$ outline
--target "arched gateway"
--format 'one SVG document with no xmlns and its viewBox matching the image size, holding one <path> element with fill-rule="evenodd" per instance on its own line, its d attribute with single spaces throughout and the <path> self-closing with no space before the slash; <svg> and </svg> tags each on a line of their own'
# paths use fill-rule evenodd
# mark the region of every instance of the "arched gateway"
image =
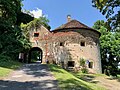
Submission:
<svg viewBox="0 0 120 90">
<path fill-rule="evenodd" d="M 40 61 L 42 64 L 43 51 L 38 47 L 32 47 L 29 52 L 28 59 L 28 63 L 30 63 L 36 61 Z"/>
</svg>

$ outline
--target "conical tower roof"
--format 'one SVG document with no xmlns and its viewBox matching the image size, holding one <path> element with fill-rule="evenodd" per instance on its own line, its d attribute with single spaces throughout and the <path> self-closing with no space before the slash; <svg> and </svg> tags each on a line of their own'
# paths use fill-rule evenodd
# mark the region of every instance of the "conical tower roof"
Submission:
<svg viewBox="0 0 120 90">
<path fill-rule="evenodd" d="M 76 20 L 72 20 L 70 21 L 65 24 L 64 24 L 57 28 L 52 31 L 54 32 L 58 32 L 56 31 L 62 30 L 75 29 L 83 29 L 86 30 L 84 29 L 88 30 L 92 30 L 98 33 L 99 33 L 100 36 L 100 32 L 96 31 L 98 30 L 93 29 L 82 23 Z"/>
</svg>

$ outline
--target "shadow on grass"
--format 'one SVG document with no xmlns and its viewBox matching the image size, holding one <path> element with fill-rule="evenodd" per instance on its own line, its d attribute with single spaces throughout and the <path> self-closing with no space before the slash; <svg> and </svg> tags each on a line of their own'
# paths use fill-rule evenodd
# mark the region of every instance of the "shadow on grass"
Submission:
<svg viewBox="0 0 120 90">
<path fill-rule="evenodd" d="M 61 73 L 65 73 L 62 71 L 61 72 L 61 67 L 58 66 L 53 64 L 48 64 L 48 65 L 53 72 Z"/>
<path fill-rule="evenodd" d="M 34 81 L 22 82 L 14 81 L 10 81 L 6 80 L 8 81 L 4 80 L 0 80 L 0 90 L 60 90 L 58 89 L 57 88 L 57 87 L 55 83 L 57 82 L 55 81 L 46 80 L 42 81 Z"/>
<path fill-rule="evenodd" d="M 119 74 L 116 78 L 119 83 L 120 81 L 120 76 Z"/>
<path fill-rule="evenodd" d="M 81 82 L 75 79 L 71 78 L 72 79 L 68 79 L 64 81 L 65 80 L 60 80 L 62 81 L 58 83 L 60 83 L 60 87 L 64 90 L 92 90 L 90 87 L 85 84 L 84 84 Z"/>
<path fill-rule="evenodd" d="M 118 77 L 114 76 L 110 76 L 107 78 L 105 79 L 112 80 L 118 80 L 116 81 L 120 82 L 120 75 L 116 76 Z"/>
<path fill-rule="evenodd" d="M 55 72 L 55 77 L 57 78 L 59 85 L 59 86 L 61 89 L 62 90 L 100 90 L 104 89 L 100 87 L 95 85 L 95 83 L 99 82 L 97 81 L 93 81 L 93 80 L 95 77 L 96 76 L 88 75 L 83 74 L 81 78 L 81 74 L 80 73 L 76 74 L 75 72 L 73 73 L 74 72 L 69 72 L 57 66 L 56 66 L 55 70 L 56 71 L 52 70 L 51 71 Z M 62 71 L 62 73 L 58 73 L 57 74 L 56 69 Z M 54 65 L 52 65 L 51 68 L 54 68 Z M 92 81 L 90 83 L 88 81 Z M 89 80 L 88 79 L 89 77 Z"/>
<path fill-rule="evenodd" d="M 73 74 L 74 76 L 84 81 L 97 84 L 99 81 L 94 80 L 95 76 L 87 74 Z"/>
<path fill-rule="evenodd" d="M 115 81 L 120 82 L 120 78 L 118 77 L 108 77 L 110 78 L 105 78 L 107 79 L 112 81 L 113 80 L 117 80 Z"/>
<path fill-rule="evenodd" d="M 120 78 L 119 77 L 117 81 L 120 82 Z"/>
</svg>

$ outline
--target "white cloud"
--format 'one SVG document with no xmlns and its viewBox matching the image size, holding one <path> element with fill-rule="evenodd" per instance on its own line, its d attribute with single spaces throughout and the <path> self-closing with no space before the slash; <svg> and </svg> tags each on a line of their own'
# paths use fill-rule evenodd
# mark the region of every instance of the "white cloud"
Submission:
<svg viewBox="0 0 120 90">
<path fill-rule="evenodd" d="M 42 16 L 42 10 L 38 8 L 35 10 L 29 11 L 35 16 L 33 17 L 38 18 Z"/>
</svg>

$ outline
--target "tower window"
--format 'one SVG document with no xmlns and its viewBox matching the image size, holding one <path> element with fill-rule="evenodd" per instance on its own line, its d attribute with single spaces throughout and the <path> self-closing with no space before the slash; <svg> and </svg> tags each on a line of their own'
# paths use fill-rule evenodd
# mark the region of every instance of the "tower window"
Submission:
<svg viewBox="0 0 120 90">
<path fill-rule="evenodd" d="M 73 61 L 68 61 L 68 67 L 74 67 L 75 62 Z"/>
<path fill-rule="evenodd" d="M 34 37 L 39 37 L 39 33 L 34 33 Z"/>
<path fill-rule="evenodd" d="M 60 46 L 64 46 L 64 43 L 62 42 L 60 42 Z"/>
<path fill-rule="evenodd" d="M 93 62 L 89 62 L 88 66 L 89 68 L 93 68 Z"/>
<path fill-rule="evenodd" d="M 85 42 L 83 40 L 80 44 L 81 46 L 85 46 Z"/>
</svg>

